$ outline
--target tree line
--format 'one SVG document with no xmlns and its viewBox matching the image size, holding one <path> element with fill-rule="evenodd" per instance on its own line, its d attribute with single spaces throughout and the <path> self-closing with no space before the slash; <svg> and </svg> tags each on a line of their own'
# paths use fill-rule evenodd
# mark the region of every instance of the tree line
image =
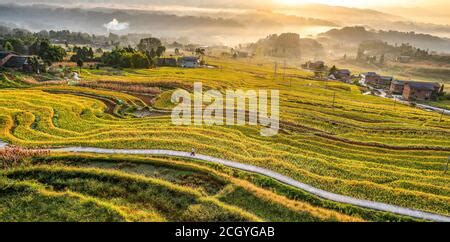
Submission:
<svg viewBox="0 0 450 242">
<path fill-rule="evenodd" d="M 32 43 L 28 40 L 24 40 L 17 38 L 11 38 L 7 39 L 0 39 L 0 49 L 6 51 L 12 51 L 18 53 L 18 54 L 39 56 L 45 63 L 45 64 L 50 65 L 54 62 L 58 62 L 63 60 L 66 55 L 66 51 L 62 47 L 55 45 L 50 44 L 49 40 L 43 39 L 35 39 Z"/>
<path fill-rule="evenodd" d="M 155 67 L 157 63 L 157 59 L 163 55 L 166 49 L 162 44 L 161 40 L 157 38 L 145 38 L 140 40 L 140 41 L 136 49 L 130 46 L 123 48 L 116 47 L 110 52 L 105 52 L 101 58 L 101 62 L 107 65 L 115 67 L 128 68 L 144 68 Z"/>
</svg>

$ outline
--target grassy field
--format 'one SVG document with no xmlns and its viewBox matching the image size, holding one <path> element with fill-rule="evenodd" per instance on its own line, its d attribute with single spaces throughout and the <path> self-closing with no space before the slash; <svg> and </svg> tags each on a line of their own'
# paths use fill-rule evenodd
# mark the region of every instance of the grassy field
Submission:
<svg viewBox="0 0 450 242">
<path fill-rule="evenodd" d="M 341 83 L 312 80 L 310 74 L 294 68 L 282 69 L 274 76 L 272 63 L 259 64 L 254 61 L 224 60 L 209 57 L 207 62 L 217 67 L 212 69 L 201 68 L 196 69 L 163 68 L 139 70 L 82 70 L 83 81 L 95 84 L 114 83 L 158 88 L 160 93 L 153 93 L 149 101 L 134 93 L 102 88 L 73 87 L 65 85 L 39 85 L 13 86 L 2 78 L 0 93 L 0 139 L 16 145 L 28 147 L 90 146 L 114 148 L 141 148 L 189 151 L 193 147 L 200 153 L 265 167 L 325 190 L 351 196 L 443 214 L 450 215 L 450 175 L 443 172 L 450 150 L 450 118 L 445 115 L 441 121 L 439 114 L 397 104 L 390 100 L 361 94 L 358 87 Z M 313 221 L 318 218 L 326 221 L 330 217 L 264 210 L 266 203 L 258 201 L 257 195 L 246 195 L 246 189 L 225 185 L 216 191 L 212 188 L 199 188 L 202 192 L 186 190 L 177 177 L 162 177 L 165 181 L 139 177 L 151 174 L 121 174 L 133 172 L 132 168 L 114 172 L 106 171 L 101 167 L 69 167 L 53 164 L 48 166 L 19 168 L 5 173 L 10 179 L 26 182 L 33 180 L 45 186 L 61 187 L 78 195 L 56 193 L 71 206 L 84 207 L 86 197 L 99 200 L 94 209 L 118 208 L 123 205 L 130 209 L 141 194 L 156 194 L 152 184 L 164 184 L 158 189 L 183 194 L 180 199 L 170 202 L 194 213 L 201 210 L 197 206 L 205 207 L 210 214 L 199 216 L 205 220 L 254 220 L 296 220 Z M 158 109 L 171 109 L 170 94 L 175 87 L 190 89 L 194 81 L 201 81 L 205 89 L 280 89 L 281 132 L 275 137 L 260 137 L 258 126 L 173 126 L 169 116 L 161 115 L 137 118 L 132 115 L 133 111 L 148 106 Z M 140 219 L 171 220 L 176 219 L 157 209 L 158 205 L 149 204 L 149 210 L 128 213 L 124 210 L 112 209 L 107 219 L 139 220 Z M 255 187 L 264 188 L 260 193 L 275 189 L 274 193 L 294 201 L 299 199 L 308 206 L 316 206 L 329 212 L 342 213 L 346 210 L 292 195 L 285 187 L 276 188 L 251 179 Z M 97 189 L 110 187 L 109 179 L 123 180 L 123 189 L 127 188 L 130 177 L 138 181 L 135 186 L 145 189 L 129 196 L 118 191 L 103 196 Z M 31 195 L 37 200 L 43 199 L 41 189 L 36 188 Z M 113 195 L 117 195 L 117 203 L 100 206 Z M 194 219 L 179 212 L 178 217 L 187 220 Z M 360 215 L 355 216 L 369 220 L 384 220 Z M 16 192 L 11 198 L 20 199 Z M 102 184 L 92 184 L 93 179 Z M 334 107 L 332 95 L 336 95 Z M 209 192 L 217 192 L 212 198 Z M 270 217 L 278 213 L 281 217 Z M 250 201 L 244 202 L 243 197 Z"/>
</svg>

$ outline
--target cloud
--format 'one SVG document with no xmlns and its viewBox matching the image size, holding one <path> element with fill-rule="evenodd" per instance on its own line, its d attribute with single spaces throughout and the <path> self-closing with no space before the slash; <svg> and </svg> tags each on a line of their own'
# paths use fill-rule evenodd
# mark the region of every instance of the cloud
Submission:
<svg viewBox="0 0 450 242">
<path fill-rule="evenodd" d="M 114 18 L 113 20 L 108 23 L 103 25 L 108 31 L 119 31 L 124 30 L 129 28 L 129 23 L 123 22 L 122 23 L 118 21 L 118 20 Z"/>
</svg>

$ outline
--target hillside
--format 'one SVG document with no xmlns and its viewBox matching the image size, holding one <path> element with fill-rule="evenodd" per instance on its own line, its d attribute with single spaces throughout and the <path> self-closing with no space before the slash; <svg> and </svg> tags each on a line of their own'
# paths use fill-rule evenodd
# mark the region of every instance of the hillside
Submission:
<svg viewBox="0 0 450 242">
<path fill-rule="evenodd" d="M 285 75 L 273 76 L 273 63 L 212 57 L 207 57 L 207 62 L 216 68 L 183 69 L 167 67 L 155 69 L 82 69 L 83 86 L 20 84 L 22 79 L 18 76 L 6 75 L 1 81 L 16 84 L 0 90 L 0 139 L 22 147 L 36 147 L 89 146 L 110 148 L 159 149 L 187 151 L 194 147 L 198 153 L 264 167 L 326 191 L 445 215 L 449 215 L 449 175 L 443 173 L 443 167 L 450 153 L 449 133 L 450 119 L 445 116 L 441 120 L 439 114 L 425 111 L 377 97 L 363 95 L 357 86 L 336 82 L 314 81 L 309 73 L 293 68 L 284 69 Z M 253 188 L 229 188 L 241 183 L 228 177 L 222 183 L 210 178 L 179 179 L 178 172 L 164 172 L 152 167 L 148 172 L 136 174 L 131 157 L 108 157 L 109 164 L 98 163 L 96 158 L 84 158 L 78 155 L 55 154 L 61 162 L 54 162 L 52 157 L 46 161 L 36 158 L 31 165 L 3 171 L 3 185 L 12 181 L 21 181 L 25 187 L 35 187 L 32 191 L 24 189 L 38 201 L 42 201 L 44 194 L 59 195 L 66 203 L 84 210 L 87 201 L 97 211 L 108 209 L 109 216 L 98 220 L 174 220 L 241 221 L 245 220 L 292 221 L 308 221 L 342 219 L 360 219 L 374 221 L 402 220 L 395 215 L 364 210 L 351 206 L 351 210 L 340 207 L 346 205 L 316 201 L 305 195 L 294 195 L 272 180 L 263 181 L 220 168 L 222 172 L 253 183 Z M 148 106 L 164 111 L 171 109 L 170 94 L 177 86 L 190 90 L 194 81 L 202 81 L 206 89 L 244 88 L 280 89 L 280 133 L 275 137 L 260 137 L 258 126 L 173 126 L 170 116 L 162 114 L 136 117 L 136 111 Z M 138 85 L 157 88 L 161 91 L 143 99 L 142 93 L 125 93 L 125 87 Z M 261 200 L 261 196 L 270 190 L 290 201 L 276 203 L 272 194 Z M 268 202 L 278 204 L 274 211 L 260 210 Z M 285 206 L 295 202 L 305 203 L 299 211 Z M 17 201 L 22 195 L 11 193 L 10 201 Z M 251 189 L 259 190 L 261 194 L 245 195 Z M 150 157 L 164 161 L 171 160 L 166 157 Z M 111 180 L 120 185 L 112 189 Z M 122 84 L 123 91 L 112 83 Z M 1 211 L 10 211 L 8 205 Z M 242 202 L 243 198 L 253 201 Z M 195 189 L 185 188 L 193 185 Z M 45 217 L 41 220 L 54 219 Z"/>
</svg>

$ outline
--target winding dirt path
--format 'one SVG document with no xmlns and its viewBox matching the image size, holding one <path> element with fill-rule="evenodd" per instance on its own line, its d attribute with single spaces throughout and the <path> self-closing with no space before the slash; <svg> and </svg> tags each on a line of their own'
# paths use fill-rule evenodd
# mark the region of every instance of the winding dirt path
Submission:
<svg viewBox="0 0 450 242">
<path fill-rule="evenodd" d="M 448 216 L 431 213 L 398 206 L 384 203 L 360 199 L 348 196 L 338 194 L 319 189 L 293 179 L 276 172 L 256 166 L 218 158 L 199 154 L 192 156 L 189 152 L 185 152 L 169 150 L 159 150 L 145 149 L 141 150 L 137 149 L 108 149 L 88 147 L 68 147 L 64 148 L 52 149 L 52 151 L 66 152 L 87 153 L 112 154 L 143 155 L 160 155 L 181 157 L 205 161 L 220 164 L 225 166 L 259 174 L 272 178 L 286 184 L 303 190 L 326 199 L 342 203 L 350 204 L 366 208 L 378 210 L 413 217 L 432 221 L 445 222 L 450 222 L 450 217 Z"/>
</svg>

